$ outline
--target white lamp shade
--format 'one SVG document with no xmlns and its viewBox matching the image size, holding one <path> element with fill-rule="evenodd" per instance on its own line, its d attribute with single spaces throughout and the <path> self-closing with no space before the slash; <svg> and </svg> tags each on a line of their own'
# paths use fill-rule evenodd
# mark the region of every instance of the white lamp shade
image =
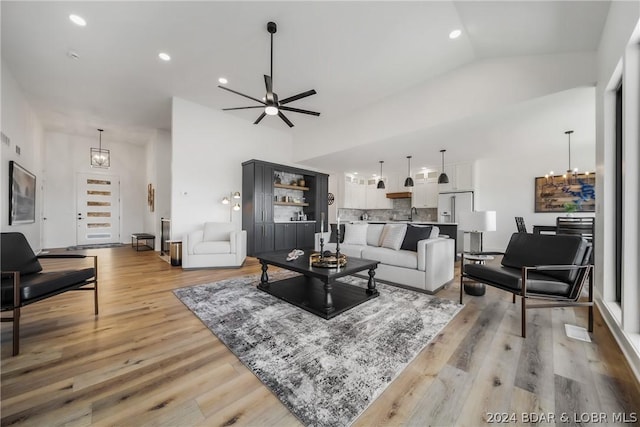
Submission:
<svg viewBox="0 0 640 427">
<path fill-rule="evenodd" d="M 496 211 L 474 211 L 472 212 L 461 212 L 459 218 L 459 228 L 463 231 L 477 232 L 488 231 L 496 231 Z"/>
</svg>

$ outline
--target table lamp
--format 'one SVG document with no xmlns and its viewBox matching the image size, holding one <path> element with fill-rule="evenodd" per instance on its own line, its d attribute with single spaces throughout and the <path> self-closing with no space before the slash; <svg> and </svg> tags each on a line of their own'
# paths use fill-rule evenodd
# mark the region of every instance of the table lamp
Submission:
<svg viewBox="0 0 640 427">
<path fill-rule="evenodd" d="M 482 233 L 486 231 L 496 231 L 496 211 L 473 211 L 471 212 L 461 212 L 459 218 L 459 224 L 460 230 L 470 233 L 470 252 L 480 252 L 483 250 Z"/>
</svg>

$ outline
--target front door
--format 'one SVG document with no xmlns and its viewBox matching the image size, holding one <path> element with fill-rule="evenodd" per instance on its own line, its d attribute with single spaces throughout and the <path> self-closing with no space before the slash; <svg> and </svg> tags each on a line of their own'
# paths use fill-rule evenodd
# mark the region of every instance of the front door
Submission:
<svg viewBox="0 0 640 427">
<path fill-rule="evenodd" d="M 77 231 L 77 245 L 109 243 L 120 243 L 120 221 L 119 176 L 79 173 L 77 187 L 77 211 L 76 215 Z"/>
</svg>

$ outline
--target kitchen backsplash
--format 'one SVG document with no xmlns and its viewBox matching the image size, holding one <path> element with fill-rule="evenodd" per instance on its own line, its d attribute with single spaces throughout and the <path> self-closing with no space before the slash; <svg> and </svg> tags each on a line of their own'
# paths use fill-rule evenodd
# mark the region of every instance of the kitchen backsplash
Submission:
<svg viewBox="0 0 640 427">
<path fill-rule="evenodd" d="M 409 220 L 411 207 L 409 203 L 409 199 L 394 199 L 393 209 L 348 209 L 340 208 L 338 211 L 341 221 L 357 221 L 362 219 L 362 215 L 366 212 L 370 221 Z M 417 208 L 417 213 L 413 212 L 412 221 L 437 222 L 437 208 Z M 395 203 L 398 201 L 407 201 L 406 206 L 402 203 Z M 330 222 L 335 223 L 335 219 L 331 219 Z"/>
</svg>

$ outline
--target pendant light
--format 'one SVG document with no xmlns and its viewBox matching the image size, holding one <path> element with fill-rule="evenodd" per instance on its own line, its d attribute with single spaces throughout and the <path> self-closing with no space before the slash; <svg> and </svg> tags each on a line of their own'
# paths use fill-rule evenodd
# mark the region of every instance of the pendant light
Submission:
<svg viewBox="0 0 640 427">
<path fill-rule="evenodd" d="M 569 130 L 564 133 L 568 135 L 568 168 L 564 177 L 566 182 L 570 183 L 571 181 L 575 182 L 577 179 L 578 169 L 577 167 L 572 169 L 571 166 L 571 144 L 570 146 L 571 138 L 571 134 L 575 131 L 571 130 Z"/>
<path fill-rule="evenodd" d="M 440 150 L 442 158 L 442 171 L 438 178 L 438 184 L 445 184 L 449 183 L 449 179 L 445 172 L 444 165 L 444 153 L 447 151 L 443 149 L 444 150 Z"/>
<path fill-rule="evenodd" d="M 407 156 L 408 162 L 408 175 L 406 179 L 405 178 L 404 186 L 407 187 L 412 187 L 415 185 L 411 176 L 410 165 L 410 160 L 412 156 Z"/>
<path fill-rule="evenodd" d="M 377 184 L 377 189 L 385 189 L 385 184 L 382 177 L 382 164 L 385 162 L 383 161 L 379 161 L 380 165 L 380 178 Z"/>
<path fill-rule="evenodd" d="M 106 149 L 101 149 L 101 136 L 104 129 L 97 129 L 99 132 L 99 148 L 90 148 L 90 163 L 91 167 L 103 168 L 110 169 L 110 151 Z"/>
</svg>

